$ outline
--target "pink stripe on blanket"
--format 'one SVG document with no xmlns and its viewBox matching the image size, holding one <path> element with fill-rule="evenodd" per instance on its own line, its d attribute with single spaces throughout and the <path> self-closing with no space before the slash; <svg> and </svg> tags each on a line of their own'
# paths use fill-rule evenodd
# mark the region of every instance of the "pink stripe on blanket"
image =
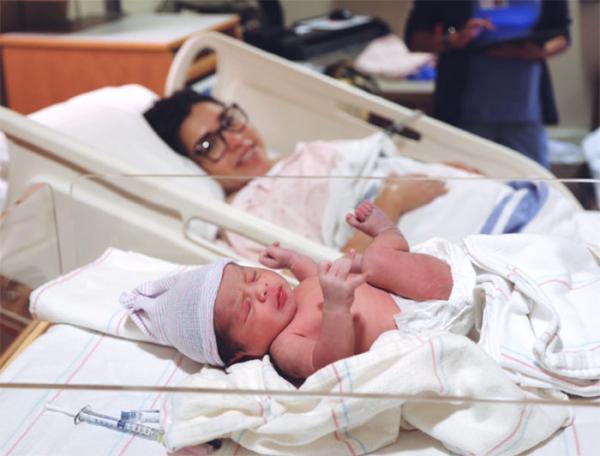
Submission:
<svg viewBox="0 0 600 456">
<path fill-rule="evenodd" d="M 527 406 L 524 406 L 522 409 L 517 425 L 513 431 L 505 438 L 490 450 L 486 453 L 486 455 L 490 455 L 491 454 L 497 449 L 506 443 L 515 436 L 517 432 L 522 425 L 525 420 L 524 421 L 525 415 L 525 411 L 527 410 Z"/>
<path fill-rule="evenodd" d="M 436 360 L 436 355 L 434 347 L 431 338 L 428 342 L 430 346 L 433 368 L 434 373 L 438 382 L 440 386 L 440 394 L 442 394 L 445 392 L 445 388 L 443 383 L 439 375 L 438 374 L 438 368 Z"/>
<path fill-rule="evenodd" d="M 88 354 L 66 380 L 64 384 L 68 384 L 73 378 L 89 360 L 96 350 L 100 344 L 104 339 L 104 335 L 102 335 L 97 342 L 92 348 Z M 30 431 L 45 411 L 44 406 L 40 411 L 36 417 L 27 428 L 15 442 L 4 456 L 9 456 L 12 452 Z M 49 402 L 53 402 L 61 395 L 63 391 L 58 391 L 52 398 Z"/>
<path fill-rule="evenodd" d="M 334 411 L 332 408 L 331 413 L 335 429 L 334 432 L 334 436 L 336 440 L 344 444 L 352 456 L 357 456 L 356 452 L 355 451 L 351 445 L 346 439 L 342 439 L 339 432 L 340 428 Z"/>
<path fill-rule="evenodd" d="M 552 283 L 556 283 L 562 285 L 566 288 L 570 290 L 578 290 L 592 285 L 595 284 L 600 281 L 600 279 L 597 279 L 593 281 L 581 285 L 575 286 L 574 287 L 571 283 L 564 280 L 556 279 L 550 279 L 538 284 L 541 287 Z"/>
<path fill-rule="evenodd" d="M 167 386 L 170 382 L 183 362 L 184 356 L 185 355 L 179 354 L 177 361 L 171 373 L 167 379 L 162 386 Z M 131 436 L 125 444 L 121 451 L 118 454 L 121 456 L 125 453 L 133 441 L 135 440 L 135 436 Z M 161 394 L 157 394 L 154 400 L 149 408 L 153 409 L 160 398 Z"/>
<path fill-rule="evenodd" d="M 579 456 L 581 456 L 581 449 L 580 442 L 577 431 L 575 423 L 575 420 L 573 420 L 573 422 L 571 426 L 576 447 L 576 454 Z"/>
<path fill-rule="evenodd" d="M 525 362 L 514 357 L 501 352 L 501 356 L 523 365 L 535 371 L 537 371 L 547 375 L 558 380 L 566 383 L 571 384 L 580 388 L 584 388 L 597 387 L 597 383 L 587 384 L 581 384 L 566 378 L 545 370 L 543 370 L 532 364 Z"/>
</svg>

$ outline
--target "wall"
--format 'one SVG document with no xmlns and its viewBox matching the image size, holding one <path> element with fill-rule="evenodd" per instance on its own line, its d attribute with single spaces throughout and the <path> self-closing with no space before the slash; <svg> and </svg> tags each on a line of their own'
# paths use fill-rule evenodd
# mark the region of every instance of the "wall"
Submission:
<svg viewBox="0 0 600 456">
<path fill-rule="evenodd" d="M 72 20 L 77 17 L 86 17 L 96 15 L 104 14 L 104 0 L 71 0 L 69 3 L 69 16 Z M 162 3 L 162 0 L 121 0 L 121 7 L 125 13 L 147 13 L 155 11 L 158 6 Z"/>
<path fill-rule="evenodd" d="M 586 17 L 590 12 L 587 6 L 599 6 L 581 2 L 576 0 L 572 0 L 568 2 L 572 20 L 571 29 L 571 45 L 568 51 L 549 60 L 549 65 L 560 116 L 560 124 L 554 132 L 557 137 L 563 136 L 567 139 L 573 139 L 577 141 L 581 135 L 592 128 L 593 102 L 598 103 L 592 83 L 594 35 L 595 33 L 595 57 L 597 70 L 598 34 L 598 22 L 593 28 Z"/>
<path fill-rule="evenodd" d="M 587 0 L 579 3 L 580 12 L 581 46 L 581 51 L 583 59 L 583 69 L 585 76 L 585 83 L 590 89 L 592 109 L 592 128 L 600 128 L 600 0 L 591 1 Z"/>
<path fill-rule="evenodd" d="M 399 1 L 379 0 L 332 0 L 332 8 L 340 8 L 344 7 L 350 9 L 356 14 L 363 14 L 377 17 L 385 21 L 396 35 L 402 36 L 405 23 L 412 5 L 412 1 L 403 0 Z"/>
<path fill-rule="evenodd" d="M 284 11 L 284 18 L 286 26 L 288 26 L 300 19 L 327 14 L 331 8 L 331 2 L 327 0 L 280 0 L 280 2 Z"/>
<path fill-rule="evenodd" d="M 598 0 L 569 0 L 572 22 L 572 46 L 567 52 L 550 60 L 549 62 L 561 118 L 560 129 L 566 131 L 571 130 L 578 134 L 598 125 L 598 106 L 600 102 L 598 95 L 599 52 L 598 45 L 600 41 L 599 32 L 600 13 Z M 347 7 L 357 14 L 365 14 L 379 17 L 387 22 L 397 35 L 402 36 L 406 19 L 412 5 L 412 0 L 281 0 L 287 26 L 302 18 L 325 14 L 333 8 Z M 160 0 L 122 0 L 122 8 L 127 13 L 140 13 L 153 11 L 163 2 Z M 103 0 L 76 0 L 69 3 L 73 14 L 78 10 L 80 15 L 100 14 L 103 10 Z"/>
</svg>

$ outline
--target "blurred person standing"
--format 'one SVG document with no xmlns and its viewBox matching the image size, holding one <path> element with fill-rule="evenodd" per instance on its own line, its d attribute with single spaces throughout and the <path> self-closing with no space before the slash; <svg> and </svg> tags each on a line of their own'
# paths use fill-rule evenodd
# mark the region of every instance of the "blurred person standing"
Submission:
<svg viewBox="0 0 600 456">
<path fill-rule="evenodd" d="M 569 28 L 570 19 L 566 0 L 415 0 L 406 26 L 405 40 L 411 50 L 438 53 L 437 73 L 433 115 L 441 120 L 521 152 L 547 168 L 549 164 L 547 140 L 544 124 L 558 124 L 558 115 L 546 58 L 560 54 L 568 48 L 570 40 Z"/>
</svg>

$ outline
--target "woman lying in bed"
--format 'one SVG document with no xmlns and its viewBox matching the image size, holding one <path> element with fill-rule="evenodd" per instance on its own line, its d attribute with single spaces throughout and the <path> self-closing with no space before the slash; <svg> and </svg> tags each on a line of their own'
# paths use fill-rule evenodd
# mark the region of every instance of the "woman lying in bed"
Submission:
<svg viewBox="0 0 600 456">
<path fill-rule="evenodd" d="M 329 192 L 329 179 L 311 179 L 278 181 L 271 179 L 255 180 L 253 189 L 248 186 L 253 176 L 275 175 L 290 176 L 330 176 L 336 165 L 337 149 L 329 143 L 319 143 L 310 147 L 301 147 L 294 153 L 278 161 L 268 158 L 266 146 L 258 131 L 253 127 L 244 111 L 237 104 L 226 105 L 211 97 L 202 95 L 190 90 L 184 90 L 158 102 L 144 114 L 145 118 L 162 139 L 176 152 L 191 159 L 209 174 L 216 176 L 231 203 L 252 212 L 252 203 L 266 198 L 271 212 L 286 211 L 293 219 L 284 225 L 299 232 L 312 239 L 323 243 L 320 223 Z M 392 221 L 397 222 L 403 214 L 428 203 L 447 192 L 446 184 L 438 180 L 399 180 L 391 178 L 378 188 L 373 201 Z M 362 252 L 371 240 L 366 235 L 359 233 L 340 246 L 344 250 L 351 248 Z M 274 193 L 295 195 L 282 207 L 272 198 Z M 244 241 L 236 235 L 229 235 L 235 247 Z M 275 221 L 268 213 L 254 214 Z M 313 213 L 313 217 L 302 217 L 307 210 Z M 244 247 L 240 247 L 241 253 L 246 253 Z M 310 219 L 308 226 L 305 221 Z"/>
</svg>

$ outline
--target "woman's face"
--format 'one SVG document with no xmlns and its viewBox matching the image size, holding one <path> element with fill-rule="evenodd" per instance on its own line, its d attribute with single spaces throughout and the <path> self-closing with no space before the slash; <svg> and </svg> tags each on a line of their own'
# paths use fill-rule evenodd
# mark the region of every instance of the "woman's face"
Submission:
<svg viewBox="0 0 600 456">
<path fill-rule="evenodd" d="M 218 132 L 220 125 L 220 116 L 223 110 L 221 105 L 209 102 L 195 103 L 189 115 L 180 126 L 180 138 L 188 156 L 210 175 L 217 176 L 246 177 L 239 179 L 227 179 L 223 177 L 216 177 L 228 194 L 241 188 L 254 176 L 263 176 L 271 166 L 266 154 L 265 144 L 256 129 L 249 123 L 240 131 L 232 131 L 222 130 L 222 135 L 226 143 L 226 150 L 222 157 L 216 161 L 211 160 L 195 152 L 197 143 L 208 134 Z"/>
</svg>

